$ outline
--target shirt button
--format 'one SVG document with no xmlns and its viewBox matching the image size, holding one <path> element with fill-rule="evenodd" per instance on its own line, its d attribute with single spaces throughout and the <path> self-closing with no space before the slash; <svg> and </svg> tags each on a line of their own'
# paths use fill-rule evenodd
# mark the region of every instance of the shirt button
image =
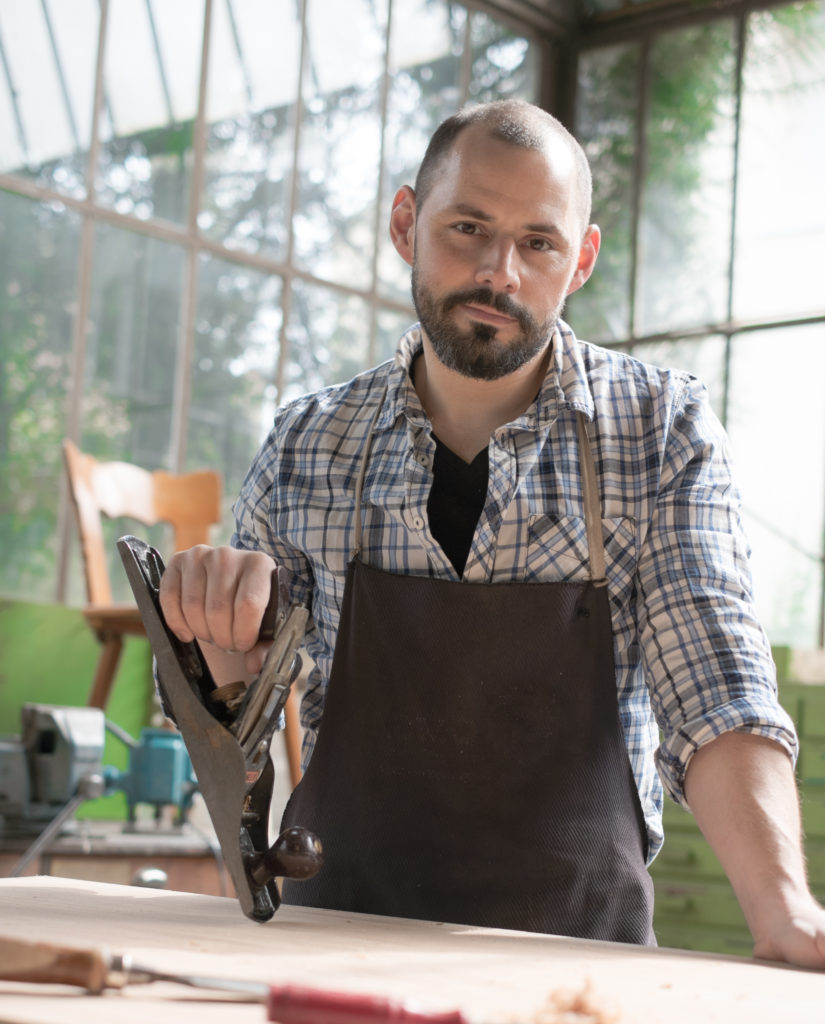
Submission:
<svg viewBox="0 0 825 1024">
<path fill-rule="evenodd" d="M 425 467 L 429 466 L 430 462 L 430 457 L 426 454 L 422 453 L 417 456 L 417 460 L 421 465 Z"/>
<path fill-rule="evenodd" d="M 420 516 L 415 516 L 412 521 L 413 525 L 416 529 L 423 529 L 424 525 L 424 519 Z"/>
</svg>

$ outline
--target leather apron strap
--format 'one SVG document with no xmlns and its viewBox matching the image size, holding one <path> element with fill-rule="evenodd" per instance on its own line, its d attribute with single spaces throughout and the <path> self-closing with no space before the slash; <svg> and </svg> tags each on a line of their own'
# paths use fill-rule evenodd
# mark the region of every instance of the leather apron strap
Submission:
<svg viewBox="0 0 825 1024">
<path fill-rule="evenodd" d="M 591 575 L 591 579 L 596 587 L 606 587 L 606 564 L 601 523 L 601 506 L 599 498 L 592 449 L 590 442 L 586 417 L 581 411 L 577 411 L 577 430 L 580 470 L 582 478 L 583 499 Z"/>
</svg>

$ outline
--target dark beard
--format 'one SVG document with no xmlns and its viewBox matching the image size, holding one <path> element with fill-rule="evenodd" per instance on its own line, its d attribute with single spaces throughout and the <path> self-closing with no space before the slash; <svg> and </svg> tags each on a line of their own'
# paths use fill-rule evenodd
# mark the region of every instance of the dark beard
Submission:
<svg viewBox="0 0 825 1024">
<path fill-rule="evenodd" d="M 417 315 L 438 359 L 442 364 L 468 378 L 492 381 L 513 373 L 540 353 L 546 345 L 563 308 L 563 302 L 544 323 L 540 323 L 525 309 L 508 296 L 485 288 L 450 293 L 440 301 L 421 285 L 415 263 L 412 272 L 412 293 Z M 454 307 L 465 303 L 485 305 L 517 320 L 522 332 L 510 342 L 502 343 L 497 340 L 497 327 L 479 322 L 466 331 L 460 330 L 447 315 Z"/>
</svg>

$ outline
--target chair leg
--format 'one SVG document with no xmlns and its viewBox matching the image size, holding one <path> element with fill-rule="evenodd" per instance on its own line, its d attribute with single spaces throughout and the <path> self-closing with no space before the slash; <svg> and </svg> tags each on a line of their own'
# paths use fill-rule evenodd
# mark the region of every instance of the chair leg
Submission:
<svg viewBox="0 0 825 1024">
<path fill-rule="evenodd" d="M 104 709 L 108 701 L 123 647 L 123 638 L 118 635 L 109 635 L 103 642 L 103 646 L 98 662 L 91 690 L 87 702 L 88 706 Z"/>
<path fill-rule="evenodd" d="M 293 790 L 301 778 L 301 732 L 296 694 L 293 690 L 289 695 L 284 709 L 285 721 L 284 738 L 291 784 Z"/>
</svg>

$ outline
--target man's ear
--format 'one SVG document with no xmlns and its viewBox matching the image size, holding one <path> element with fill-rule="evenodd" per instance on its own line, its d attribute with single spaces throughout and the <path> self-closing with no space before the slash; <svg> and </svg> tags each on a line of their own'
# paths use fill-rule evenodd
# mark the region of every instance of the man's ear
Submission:
<svg viewBox="0 0 825 1024">
<path fill-rule="evenodd" d="M 390 237 L 397 251 L 408 264 L 412 266 L 414 255 L 414 245 L 416 210 L 415 192 L 409 186 L 404 185 L 396 193 L 393 200 L 390 221 Z"/>
<path fill-rule="evenodd" d="M 600 247 L 601 239 L 600 228 L 596 225 L 590 225 L 586 230 L 579 254 L 576 268 L 566 294 L 568 295 L 582 287 L 590 277 L 595 266 Z"/>
</svg>

